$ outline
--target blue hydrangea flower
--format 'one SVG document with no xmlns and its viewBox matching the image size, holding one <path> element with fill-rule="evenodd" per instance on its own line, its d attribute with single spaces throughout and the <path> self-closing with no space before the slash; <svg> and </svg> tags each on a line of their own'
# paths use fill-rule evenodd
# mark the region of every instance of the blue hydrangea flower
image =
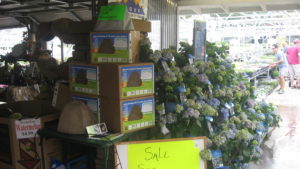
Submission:
<svg viewBox="0 0 300 169">
<path fill-rule="evenodd" d="M 232 63 L 229 61 L 223 60 L 221 63 L 221 65 L 223 65 L 227 68 L 232 68 Z"/>
<path fill-rule="evenodd" d="M 247 88 L 246 86 L 243 82 L 239 82 L 238 85 L 239 88 L 244 91 L 248 89 Z"/>
<path fill-rule="evenodd" d="M 255 115 L 256 113 L 255 109 L 251 108 L 248 109 L 249 113 Z"/>
<path fill-rule="evenodd" d="M 254 108 L 256 104 L 254 100 L 252 99 L 248 99 L 246 102 L 246 104 L 248 107 L 249 108 Z"/>
<path fill-rule="evenodd" d="M 264 114 L 262 113 L 258 113 L 257 115 L 256 113 L 256 117 L 261 120 L 265 120 L 266 118 Z"/>
<path fill-rule="evenodd" d="M 199 81 L 203 83 L 207 83 L 208 80 L 209 82 L 208 76 L 205 74 L 201 74 L 196 76 L 198 80 Z"/>
<path fill-rule="evenodd" d="M 212 106 L 216 109 L 218 109 L 219 105 L 220 105 L 220 101 L 218 99 L 214 98 L 213 98 L 209 100 L 208 103 L 208 104 Z"/>
<path fill-rule="evenodd" d="M 156 63 L 160 60 L 162 56 L 160 52 L 159 51 L 155 51 L 154 53 L 150 55 L 150 59 Z"/>
<path fill-rule="evenodd" d="M 199 117 L 200 113 L 200 112 L 193 109 L 194 108 L 189 108 L 184 112 L 184 116 L 185 118 L 194 117 Z"/>
<path fill-rule="evenodd" d="M 167 116 L 167 122 L 168 124 L 172 124 L 176 122 L 177 120 L 177 116 L 176 115 L 172 113 L 168 113 Z"/>
<path fill-rule="evenodd" d="M 223 109 L 222 107 L 220 113 L 221 111 L 221 118 L 224 119 L 228 119 L 229 117 L 229 110 L 228 109 L 223 107 Z"/>
<path fill-rule="evenodd" d="M 162 51 L 162 57 L 166 58 L 165 59 L 170 61 L 173 60 L 174 56 L 173 55 L 170 51 L 165 49 L 165 50 Z"/>
</svg>

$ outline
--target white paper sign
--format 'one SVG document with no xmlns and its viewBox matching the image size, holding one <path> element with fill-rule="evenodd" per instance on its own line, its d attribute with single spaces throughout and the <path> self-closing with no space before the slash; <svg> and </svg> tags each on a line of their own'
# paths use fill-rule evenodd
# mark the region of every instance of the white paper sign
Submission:
<svg viewBox="0 0 300 169">
<path fill-rule="evenodd" d="M 32 119 L 16 120 L 15 123 L 16 133 L 17 139 L 33 138 L 33 137 L 37 136 L 36 132 L 41 128 L 41 122 L 40 118 L 38 119 Z"/>
</svg>

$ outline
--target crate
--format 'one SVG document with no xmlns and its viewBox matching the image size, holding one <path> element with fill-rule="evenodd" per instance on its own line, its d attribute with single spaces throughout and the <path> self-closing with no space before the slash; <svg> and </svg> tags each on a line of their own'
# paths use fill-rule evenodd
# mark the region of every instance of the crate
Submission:
<svg viewBox="0 0 300 169">
<path fill-rule="evenodd" d="M 40 140 L 37 136 L 36 131 L 40 128 L 57 123 L 59 115 L 59 111 L 54 108 L 50 106 L 51 104 L 47 102 L 33 101 L 27 101 L 25 102 L 19 102 L 11 104 L 5 104 L 0 106 L 0 116 L 5 108 L 11 108 L 14 112 L 18 112 L 27 115 L 25 116 L 41 113 L 45 114 L 38 118 L 27 118 L 20 120 L 16 120 L 0 117 L 0 168 L 9 169 L 40 169 L 42 164 L 41 159 L 42 157 L 41 148 L 39 144 Z M 47 165 L 46 169 L 50 169 L 49 156 L 55 152 L 53 151 L 59 151 L 59 148 L 54 149 L 53 146 L 59 146 L 58 141 L 46 140 L 44 144 L 44 155 Z"/>
</svg>

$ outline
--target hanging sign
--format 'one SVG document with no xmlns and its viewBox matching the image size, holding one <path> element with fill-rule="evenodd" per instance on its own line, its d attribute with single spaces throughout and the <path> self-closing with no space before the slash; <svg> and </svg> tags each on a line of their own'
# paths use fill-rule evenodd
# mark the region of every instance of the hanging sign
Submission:
<svg viewBox="0 0 300 169">
<path fill-rule="evenodd" d="M 122 20 L 120 21 L 124 20 L 126 10 L 126 6 L 124 5 L 111 5 L 107 6 L 103 6 L 100 8 L 99 17 L 98 15 L 98 20 Z"/>
<path fill-rule="evenodd" d="M 206 33 L 206 23 L 204 22 L 199 21 L 195 21 L 194 24 L 194 33 L 193 38 L 194 36 L 193 42 L 194 40 L 194 52 L 195 60 L 199 60 L 204 61 L 205 59 L 205 51 Z"/>
<path fill-rule="evenodd" d="M 129 13 L 133 18 L 145 18 L 147 17 L 148 1 L 149 0 L 108 0 L 108 3 L 116 3 L 124 5 L 126 5 Z"/>
<path fill-rule="evenodd" d="M 118 165 L 116 169 L 166 169 L 181 169 L 185 168 L 192 169 L 206 169 L 206 163 L 201 159 L 199 154 L 201 150 L 205 150 L 205 137 L 196 137 L 194 138 L 171 139 L 161 140 L 153 140 L 137 142 L 128 142 L 117 144 L 116 148 L 118 156 L 116 154 L 116 160 Z"/>
</svg>

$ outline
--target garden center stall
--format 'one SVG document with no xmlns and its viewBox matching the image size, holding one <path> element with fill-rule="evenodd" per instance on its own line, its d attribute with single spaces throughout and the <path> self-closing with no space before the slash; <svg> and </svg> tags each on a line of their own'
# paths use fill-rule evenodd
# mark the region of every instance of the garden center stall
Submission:
<svg viewBox="0 0 300 169">
<path fill-rule="evenodd" d="M 203 22 L 197 22 L 194 31 L 194 45 L 184 42 L 177 43 L 177 26 L 178 13 L 189 10 L 194 1 L 161 0 L 121 1 L 114 0 L 84 1 L 4 1 L 0 2 L 0 28 L 27 26 L 28 31 L 24 33 L 22 42 L 14 46 L 10 52 L 1 56 L 0 80 L 1 84 L 0 129 L 0 169 L 82 168 L 139 168 L 149 166 L 166 169 L 169 167 L 173 169 L 182 167 L 184 155 L 190 168 L 249 168 L 249 163 L 259 161 L 263 153 L 262 147 L 272 130 L 279 125 L 280 118 L 274 106 L 257 97 L 252 79 L 271 70 L 265 70 L 268 64 L 262 65 L 260 71 L 246 72 L 251 69 L 250 64 L 236 65 L 245 71 L 236 71 L 235 66 L 228 57 L 228 45 L 210 42 L 205 39 L 207 27 L 203 27 Z M 63 61 L 63 44 L 73 44 L 72 56 L 65 62 L 59 64 L 52 56 L 52 51 L 47 48 L 47 42 L 57 36 L 61 41 L 61 52 Z M 207 4 L 196 4 L 194 11 L 199 9 L 208 10 Z M 152 46 L 159 42 L 160 50 L 154 50 Z M 157 38 L 151 33 L 158 30 L 161 36 Z M 271 10 L 271 3 L 267 0 L 264 5 Z M 213 0 L 211 6 L 217 5 Z M 182 156 L 177 155 L 186 150 Z M 153 152 L 158 149 L 158 155 Z"/>
</svg>

